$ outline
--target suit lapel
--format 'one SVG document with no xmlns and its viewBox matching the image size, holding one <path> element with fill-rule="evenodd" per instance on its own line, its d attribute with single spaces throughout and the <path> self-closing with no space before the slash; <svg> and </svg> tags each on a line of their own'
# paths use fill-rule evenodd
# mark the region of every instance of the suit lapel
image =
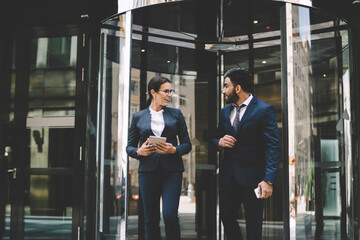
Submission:
<svg viewBox="0 0 360 240">
<path fill-rule="evenodd" d="M 162 133 L 161 136 L 166 136 L 167 128 L 168 125 L 169 127 L 170 115 L 169 110 L 165 107 L 163 108 L 164 112 L 163 110 L 164 126 L 165 124 L 164 129 Z"/>
<path fill-rule="evenodd" d="M 257 100 L 254 95 L 252 99 L 247 107 L 245 112 L 242 118 L 241 119 L 241 120 L 235 133 L 236 134 L 238 133 L 243 126 L 246 121 L 248 118 L 252 113 L 254 109 L 257 102 Z"/>
<path fill-rule="evenodd" d="M 231 123 L 230 119 L 230 115 L 233 108 L 234 108 L 232 105 L 224 109 L 226 111 L 224 111 L 226 122 L 225 126 L 229 132 L 234 132 L 234 130 Z"/>
<path fill-rule="evenodd" d="M 152 132 L 151 123 L 151 114 L 149 108 L 146 108 L 146 109 L 143 115 L 143 119 L 142 119 L 146 125 L 147 126 L 143 129 L 149 129 L 149 135 L 156 135 Z"/>
</svg>

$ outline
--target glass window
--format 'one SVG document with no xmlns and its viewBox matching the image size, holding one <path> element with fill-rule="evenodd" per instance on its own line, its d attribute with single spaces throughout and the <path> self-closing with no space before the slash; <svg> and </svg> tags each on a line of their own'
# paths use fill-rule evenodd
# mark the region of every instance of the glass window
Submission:
<svg viewBox="0 0 360 240">
<path fill-rule="evenodd" d="M 223 54 L 224 68 L 224 73 L 231 68 L 241 67 L 249 69 L 253 75 L 254 81 L 254 90 L 253 94 L 259 99 L 273 105 L 276 112 L 276 117 L 281 137 L 282 135 L 282 104 L 281 81 L 281 57 L 280 34 L 280 11 L 277 5 L 265 4 L 257 7 L 252 16 L 246 8 L 241 8 L 239 2 L 232 2 L 230 6 L 224 8 L 224 21 L 228 24 L 224 24 L 225 36 L 229 39 L 238 39 L 239 42 L 234 49 L 228 50 Z M 280 169 L 276 181 L 273 196 L 265 201 L 263 224 L 263 239 L 281 239 L 283 235 L 283 193 L 281 187 L 284 180 L 282 169 L 282 160 L 281 158 Z M 244 209 L 240 208 L 238 214 L 238 219 L 243 236 L 246 236 L 245 214 Z M 233 21 L 241 23 L 240 25 L 232 25 Z M 266 8 L 273 14 L 264 13 Z M 234 13 L 239 11 L 244 15 Z"/>
<path fill-rule="evenodd" d="M 347 51 L 347 31 L 340 21 L 327 16 L 315 10 L 297 6 L 290 6 L 287 16 L 292 18 L 292 26 L 288 28 L 292 37 L 292 47 L 287 49 L 290 53 L 294 64 L 290 67 L 294 77 L 289 78 L 289 114 L 290 188 L 290 220 L 296 222 L 296 229 L 292 228 L 291 233 L 294 239 L 312 238 L 319 239 L 346 239 L 347 231 L 345 225 L 346 212 L 345 199 L 348 195 L 344 194 L 349 187 L 344 174 L 352 160 L 351 151 L 350 113 L 351 111 L 349 81 L 349 71 Z"/>
<path fill-rule="evenodd" d="M 75 114 L 75 98 L 76 78 L 77 44 L 77 36 L 70 36 L 68 37 L 40 38 L 33 38 L 31 42 L 31 67 L 29 83 L 29 107 L 28 118 L 39 117 L 72 116 Z"/>
<path fill-rule="evenodd" d="M 185 168 L 183 175 L 183 187 L 179 212 L 183 237 L 192 239 L 199 238 L 213 239 L 218 233 L 219 218 L 217 214 L 217 180 L 216 176 L 217 160 L 216 150 L 209 145 L 217 125 L 217 114 L 219 110 L 220 87 L 221 72 L 231 67 L 241 66 L 251 68 L 257 80 L 256 93 L 260 98 L 275 105 L 280 127 L 281 125 L 280 58 L 279 6 L 272 6 L 274 16 L 261 19 L 257 17 L 258 25 L 254 24 L 253 29 L 249 33 L 248 15 L 229 14 L 233 6 L 240 11 L 244 7 L 235 3 L 224 10 L 224 38 L 218 44 L 216 6 L 209 5 L 211 11 L 201 11 L 203 6 L 189 2 L 174 3 L 167 5 L 160 5 L 133 10 L 131 61 L 131 74 L 130 83 L 119 82 L 130 87 L 130 122 L 133 113 L 144 108 L 147 97 L 147 83 L 155 74 L 160 74 L 170 79 L 174 90 L 169 106 L 181 109 L 185 118 L 193 147 L 192 151 L 183 157 Z M 138 179 L 138 160 L 129 158 L 128 190 L 129 195 L 128 230 L 128 239 L 137 239 L 143 236 L 143 219 Z M 105 30 L 106 56 L 106 80 L 111 76 L 118 76 L 117 54 L 123 54 L 118 46 L 122 46 L 123 27 L 122 17 L 110 19 L 106 23 L 120 27 L 119 31 Z M 265 236 L 282 236 L 282 213 L 282 194 L 279 190 L 267 206 Z M 271 30 L 267 28 L 266 21 L 273 18 L 278 20 L 272 20 Z M 243 216 L 240 211 L 239 221 L 243 227 Z M 115 82 L 109 83 L 103 86 L 115 86 Z M 164 237 L 164 227 L 161 222 L 161 230 Z M 119 95 L 113 95 L 113 99 L 118 99 Z M 247 40 L 256 38 L 256 42 Z M 282 176 L 278 180 L 281 185 Z M 107 91 L 108 95 L 115 92 Z"/>
<path fill-rule="evenodd" d="M 73 186 L 73 180 L 72 176 L 41 175 L 31 175 L 26 181 L 28 184 L 25 190 L 24 215 L 24 239 L 34 239 L 34 235 L 38 239 L 72 239 L 72 213 L 73 199 L 72 195 L 73 191 L 69 190 L 69 186 Z"/>
<path fill-rule="evenodd" d="M 105 30 L 101 34 L 103 43 L 108 46 L 101 55 L 102 84 L 99 93 L 102 97 L 99 106 L 99 114 L 100 116 L 98 124 L 99 137 L 101 137 L 101 141 L 97 143 L 98 149 L 97 157 L 99 181 L 97 186 L 97 190 L 99 197 L 98 202 L 97 229 L 101 239 L 112 239 L 122 237 L 124 240 L 127 233 L 126 225 L 126 221 L 131 210 L 131 205 L 127 203 L 128 199 L 127 182 L 132 180 L 128 177 L 129 172 L 127 166 L 127 156 L 125 150 L 127 143 L 127 136 L 129 111 L 137 111 L 138 107 L 136 103 L 129 104 L 128 99 L 136 94 L 136 82 L 131 87 L 129 79 L 130 72 L 125 69 L 130 70 L 129 63 L 130 56 L 126 55 L 127 51 L 120 51 L 120 49 L 129 48 L 126 44 L 126 34 L 130 33 L 128 28 L 125 29 L 125 24 L 130 23 L 126 15 L 120 17 L 120 22 L 124 27 L 118 33 Z M 130 198 L 137 193 L 130 193 Z"/>
</svg>

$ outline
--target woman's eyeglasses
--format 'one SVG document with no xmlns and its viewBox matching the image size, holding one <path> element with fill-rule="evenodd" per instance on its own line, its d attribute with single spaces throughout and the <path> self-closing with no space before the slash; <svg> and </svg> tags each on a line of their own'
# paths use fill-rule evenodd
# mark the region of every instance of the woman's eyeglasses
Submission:
<svg viewBox="0 0 360 240">
<path fill-rule="evenodd" d="M 166 89 L 168 90 L 158 90 L 163 92 L 167 95 L 174 94 L 175 92 L 175 90 L 170 90 Z"/>
</svg>

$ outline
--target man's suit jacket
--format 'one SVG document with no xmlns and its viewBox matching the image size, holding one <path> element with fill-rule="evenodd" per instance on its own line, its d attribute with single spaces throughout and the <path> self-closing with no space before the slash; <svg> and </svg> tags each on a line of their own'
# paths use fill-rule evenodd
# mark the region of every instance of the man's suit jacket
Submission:
<svg viewBox="0 0 360 240">
<path fill-rule="evenodd" d="M 221 159 L 219 168 L 220 172 L 219 181 L 221 185 L 225 185 L 230 184 L 233 175 L 240 185 L 256 187 L 258 183 L 264 180 L 274 184 L 279 165 L 280 151 L 280 145 L 278 128 L 274 109 L 271 105 L 259 100 L 253 96 L 235 132 L 230 121 L 230 114 L 233 108 L 232 104 L 225 107 L 220 111 L 220 115 L 219 124 L 216 133 L 216 137 L 212 140 L 217 147 L 220 139 L 225 135 L 230 135 L 236 138 L 236 145 L 232 148 L 223 148 L 223 158 Z"/>
<path fill-rule="evenodd" d="M 163 110 L 163 114 L 165 126 L 161 136 L 167 138 L 167 142 L 172 144 L 176 149 L 176 154 L 160 154 L 156 152 L 151 154 L 148 156 L 138 156 L 137 152 L 139 141 L 141 145 L 147 140 L 149 136 L 153 136 L 156 135 L 152 132 L 151 125 L 151 116 L 149 108 L 136 112 L 133 116 L 131 126 L 129 130 L 128 143 L 126 150 L 129 156 L 139 159 L 140 163 L 139 168 L 139 172 L 147 172 L 155 170 L 160 163 L 165 171 L 184 171 L 184 168 L 182 160 L 182 155 L 187 154 L 192 148 L 189 137 L 185 120 L 183 115 L 179 109 L 164 107 Z M 178 136 L 180 144 L 178 144 L 177 136 Z"/>
</svg>

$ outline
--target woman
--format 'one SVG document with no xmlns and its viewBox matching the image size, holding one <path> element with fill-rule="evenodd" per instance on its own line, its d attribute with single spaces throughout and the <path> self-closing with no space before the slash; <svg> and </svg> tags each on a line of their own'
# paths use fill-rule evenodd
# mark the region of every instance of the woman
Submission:
<svg viewBox="0 0 360 240">
<path fill-rule="evenodd" d="M 173 92 L 170 80 L 161 76 L 155 76 L 149 81 L 148 88 L 149 98 L 147 102 L 148 108 L 134 114 L 129 132 L 127 151 L 128 155 L 140 161 L 139 170 L 139 184 L 144 208 L 146 239 L 153 240 L 160 240 L 161 236 L 159 224 L 160 220 L 160 196 L 162 199 L 163 209 L 162 209 L 165 226 L 166 239 L 173 240 L 180 239 L 180 228 L 178 214 L 178 209 L 181 190 L 183 166 L 182 155 L 189 153 L 191 149 L 191 145 L 187 130 L 186 122 L 180 110 L 167 107 Z M 153 135 L 166 138 L 166 144 L 157 144 L 154 146 L 148 144 L 149 140 L 148 138 Z M 140 140 L 141 147 L 137 148 Z M 178 145 L 177 136 L 180 142 Z"/>
</svg>

